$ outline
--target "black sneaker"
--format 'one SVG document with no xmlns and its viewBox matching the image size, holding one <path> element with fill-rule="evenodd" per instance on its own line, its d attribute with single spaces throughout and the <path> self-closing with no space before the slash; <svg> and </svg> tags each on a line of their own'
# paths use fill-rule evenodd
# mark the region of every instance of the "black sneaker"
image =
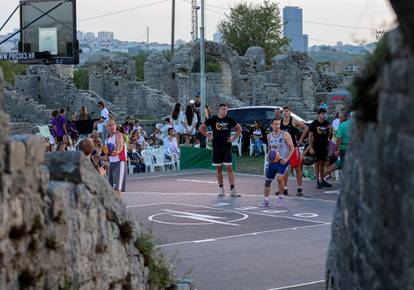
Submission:
<svg viewBox="0 0 414 290">
<path fill-rule="evenodd" d="M 298 188 L 297 191 L 296 195 L 299 196 L 303 196 L 303 193 L 302 188 Z"/>
<path fill-rule="evenodd" d="M 322 187 L 331 188 L 332 186 L 333 185 L 329 183 L 324 180 L 323 179 L 321 183 Z"/>
<path fill-rule="evenodd" d="M 286 189 L 284 189 L 283 192 L 284 195 L 288 195 L 288 190 Z"/>
<path fill-rule="evenodd" d="M 322 183 L 318 181 L 317 182 L 317 189 L 322 189 L 323 187 L 322 188 Z"/>
</svg>

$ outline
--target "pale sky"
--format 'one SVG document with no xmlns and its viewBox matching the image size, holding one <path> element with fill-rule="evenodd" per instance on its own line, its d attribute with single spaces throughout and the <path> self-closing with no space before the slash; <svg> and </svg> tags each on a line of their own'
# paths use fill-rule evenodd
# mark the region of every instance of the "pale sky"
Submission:
<svg viewBox="0 0 414 290">
<path fill-rule="evenodd" d="M 352 28 L 355 27 L 388 29 L 394 26 L 395 16 L 387 0 L 281 0 L 276 2 L 280 5 L 281 11 L 284 6 L 298 6 L 303 9 L 304 19 L 304 33 L 309 34 L 309 45 L 334 44 L 338 41 L 355 44 L 363 42 L 375 42 L 375 30 Z M 95 32 L 102 31 L 111 31 L 115 33 L 115 38 L 122 40 L 129 40 L 146 41 L 146 26 L 150 28 L 150 41 L 169 43 L 171 30 L 171 0 L 77 0 L 78 30 Z M 206 37 L 211 40 L 219 21 L 224 18 L 224 14 L 229 11 L 228 7 L 240 2 L 235 0 L 205 0 L 206 6 Z M 191 9 L 190 0 L 176 0 L 176 39 L 190 40 L 191 22 Z M 0 15 L 0 24 L 2 24 L 17 5 L 19 1 L 15 0 L 0 0 L 1 4 Z M 17 13 L 0 34 L 5 34 L 18 27 L 19 18 Z M 138 8 L 112 15 L 93 19 L 85 20 L 87 18 L 136 7 Z M 248 3 L 262 3 L 264 0 L 244 0 Z M 319 23 L 351 27 L 342 27 L 323 25 Z M 143 4 L 148 6 L 139 8 Z"/>
</svg>

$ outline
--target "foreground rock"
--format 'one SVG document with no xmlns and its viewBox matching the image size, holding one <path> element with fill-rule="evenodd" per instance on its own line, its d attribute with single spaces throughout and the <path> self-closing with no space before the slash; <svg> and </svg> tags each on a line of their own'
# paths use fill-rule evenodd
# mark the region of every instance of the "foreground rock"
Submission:
<svg viewBox="0 0 414 290">
<path fill-rule="evenodd" d="M 414 74 L 414 49 L 412 37 L 414 29 L 407 24 L 413 21 L 414 6 L 412 1 L 391 1 L 396 8 L 403 29 L 388 34 L 378 48 L 361 79 L 357 80 L 357 94 L 354 106 L 357 111 L 353 134 L 353 142 L 348 153 L 345 171 L 345 181 L 334 218 L 331 243 L 328 255 L 326 276 L 327 280 L 326 289 L 378 290 L 383 289 L 414 289 L 414 234 L 413 230 L 414 218 L 414 159 L 413 155 L 414 141 Z"/>
</svg>

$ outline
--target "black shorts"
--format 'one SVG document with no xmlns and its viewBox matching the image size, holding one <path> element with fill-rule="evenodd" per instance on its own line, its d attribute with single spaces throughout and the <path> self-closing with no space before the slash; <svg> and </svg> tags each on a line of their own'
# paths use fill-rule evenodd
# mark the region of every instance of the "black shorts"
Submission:
<svg viewBox="0 0 414 290">
<path fill-rule="evenodd" d="M 315 153 L 314 156 L 314 161 L 316 162 L 323 161 L 327 161 L 328 159 L 328 147 L 327 145 L 325 146 L 316 145 L 314 148 Z"/>
<path fill-rule="evenodd" d="M 212 165 L 217 167 L 220 166 L 224 165 L 227 166 L 232 165 L 232 150 L 231 146 L 227 146 L 225 147 L 213 148 L 212 159 Z"/>
</svg>

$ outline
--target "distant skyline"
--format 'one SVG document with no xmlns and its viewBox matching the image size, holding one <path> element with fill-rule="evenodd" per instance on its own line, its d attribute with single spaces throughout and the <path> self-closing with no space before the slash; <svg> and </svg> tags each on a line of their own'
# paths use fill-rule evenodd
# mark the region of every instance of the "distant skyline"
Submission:
<svg viewBox="0 0 414 290">
<path fill-rule="evenodd" d="M 335 45 L 338 40 L 344 43 L 356 44 L 375 41 L 375 29 L 388 29 L 394 26 L 395 15 L 387 0 L 381 0 L 286 0 L 277 2 L 281 11 L 284 6 L 297 6 L 303 9 L 304 27 L 304 33 L 309 35 L 309 46 L 322 44 Z M 170 43 L 171 19 L 171 0 L 123 0 L 119 1 L 111 0 L 77 0 L 78 29 L 85 32 L 112 31 L 116 39 L 134 41 L 146 41 L 146 27 L 150 27 L 150 42 Z M 225 18 L 224 14 L 229 12 L 229 6 L 233 6 L 241 1 L 227 0 L 205 0 L 206 6 L 206 37 L 212 40 L 219 21 Z M 176 32 L 175 39 L 191 40 L 191 0 L 176 0 Z M 4 22 L 18 4 L 18 0 L 9 0 L 2 5 L 0 12 L 0 25 Z M 0 33 L 5 34 L 18 27 L 19 19 L 18 12 Z M 122 10 L 130 10 L 103 17 L 91 18 Z M 262 3 L 264 0 L 252 0 L 243 2 L 255 4 Z"/>
</svg>

